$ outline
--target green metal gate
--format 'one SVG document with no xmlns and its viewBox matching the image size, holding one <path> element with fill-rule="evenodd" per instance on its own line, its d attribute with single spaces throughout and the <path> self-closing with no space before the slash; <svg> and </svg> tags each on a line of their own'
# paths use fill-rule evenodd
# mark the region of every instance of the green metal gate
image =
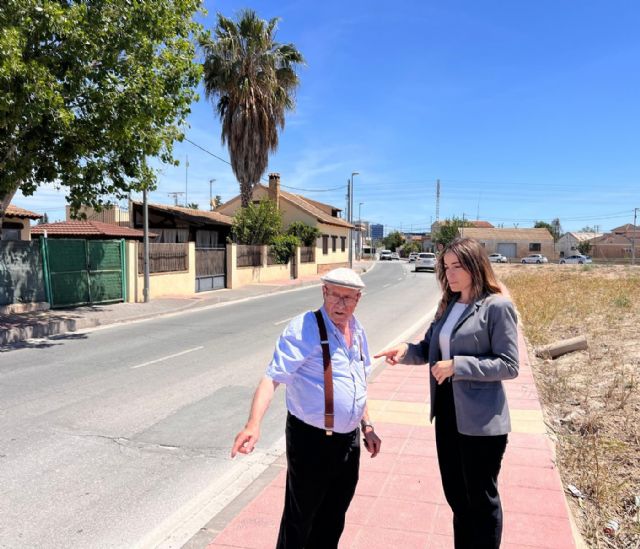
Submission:
<svg viewBox="0 0 640 549">
<path fill-rule="evenodd" d="M 125 249 L 124 240 L 49 239 L 43 237 L 42 242 L 46 288 L 50 307 L 56 308 L 122 301 L 126 301 L 125 266 Z"/>
</svg>

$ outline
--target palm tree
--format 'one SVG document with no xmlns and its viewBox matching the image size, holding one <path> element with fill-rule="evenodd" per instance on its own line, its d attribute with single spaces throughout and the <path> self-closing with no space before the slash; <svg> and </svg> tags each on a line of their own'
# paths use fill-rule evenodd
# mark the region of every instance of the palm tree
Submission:
<svg viewBox="0 0 640 549">
<path fill-rule="evenodd" d="M 280 44 L 274 41 L 278 19 L 261 20 L 254 11 L 249 9 L 241 11 L 237 23 L 219 14 L 214 36 L 207 39 L 201 44 L 205 52 L 204 71 L 205 96 L 213 102 L 217 99 L 217 110 L 222 126 L 221 136 L 223 145 L 227 144 L 234 174 L 239 182 L 242 206 L 246 207 L 251 201 L 253 189 L 267 168 L 269 153 L 275 151 L 278 145 L 278 128 L 285 129 L 285 111 L 295 108 L 294 94 L 299 82 L 294 66 L 304 62 L 302 55 L 293 44 Z"/>
</svg>

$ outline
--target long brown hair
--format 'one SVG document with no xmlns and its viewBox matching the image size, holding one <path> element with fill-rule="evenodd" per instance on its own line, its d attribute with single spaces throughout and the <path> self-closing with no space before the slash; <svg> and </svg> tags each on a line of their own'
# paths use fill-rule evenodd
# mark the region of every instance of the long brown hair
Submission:
<svg viewBox="0 0 640 549">
<path fill-rule="evenodd" d="M 436 272 L 442 291 L 442 297 L 436 315 L 436 319 L 440 318 L 453 298 L 457 293 L 452 291 L 447 281 L 444 264 L 444 257 L 446 253 L 451 252 L 455 254 L 463 269 L 471 275 L 472 282 L 471 297 L 474 301 L 485 295 L 503 293 L 497 280 L 485 249 L 477 240 L 470 238 L 457 238 L 447 245 L 438 255 Z"/>
</svg>

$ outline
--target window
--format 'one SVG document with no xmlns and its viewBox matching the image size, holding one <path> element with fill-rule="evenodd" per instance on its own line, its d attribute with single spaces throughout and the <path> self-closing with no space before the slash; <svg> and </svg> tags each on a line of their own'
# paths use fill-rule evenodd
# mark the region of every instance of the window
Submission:
<svg viewBox="0 0 640 549">
<path fill-rule="evenodd" d="M 4 241 L 20 241 L 20 230 L 11 228 L 3 228 L 1 238 Z"/>
<path fill-rule="evenodd" d="M 337 249 L 337 236 L 333 235 L 332 236 L 332 252 L 335 253 Z"/>
<path fill-rule="evenodd" d="M 323 255 L 327 255 L 328 253 L 328 241 L 329 235 L 322 235 L 322 251 Z"/>
<path fill-rule="evenodd" d="M 21 230 L 23 229 L 23 225 L 21 223 L 9 222 L 4 222 L 2 225 L 2 231 L 1 240 L 10 241 L 8 240 L 16 241 L 20 241 Z"/>
<path fill-rule="evenodd" d="M 344 252 L 345 252 L 346 248 L 346 237 L 342 236 L 341 239 L 341 251 Z"/>
<path fill-rule="evenodd" d="M 541 244 L 539 243 L 530 243 L 529 246 L 529 252 L 540 252 L 541 250 Z"/>
</svg>

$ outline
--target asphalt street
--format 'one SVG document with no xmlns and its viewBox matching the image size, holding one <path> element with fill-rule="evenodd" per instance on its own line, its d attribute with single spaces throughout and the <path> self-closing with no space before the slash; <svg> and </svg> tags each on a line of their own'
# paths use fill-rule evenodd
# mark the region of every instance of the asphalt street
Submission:
<svg viewBox="0 0 640 549">
<path fill-rule="evenodd" d="M 17 349 L 0 355 L 0 481 L 3 494 L 0 505 L 0 547 L 179 547 L 283 452 L 284 390 L 279 391 L 265 420 L 259 448 L 250 458 L 228 459 L 232 438 L 245 422 L 253 391 L 271 356 L 275 340 L 291 317 L 321 304 L 320 288 L 315 286 L 239 302 L 46 340 L 36 347 Z M 407 263 L 380 263 L 364 277 L 367 287 L 356 314 L 367 330 L 372 353 L 426 325 L 426 316 L 438 300 L 437 284 L 433 273 L 413 273 Z"/>
</svg>

